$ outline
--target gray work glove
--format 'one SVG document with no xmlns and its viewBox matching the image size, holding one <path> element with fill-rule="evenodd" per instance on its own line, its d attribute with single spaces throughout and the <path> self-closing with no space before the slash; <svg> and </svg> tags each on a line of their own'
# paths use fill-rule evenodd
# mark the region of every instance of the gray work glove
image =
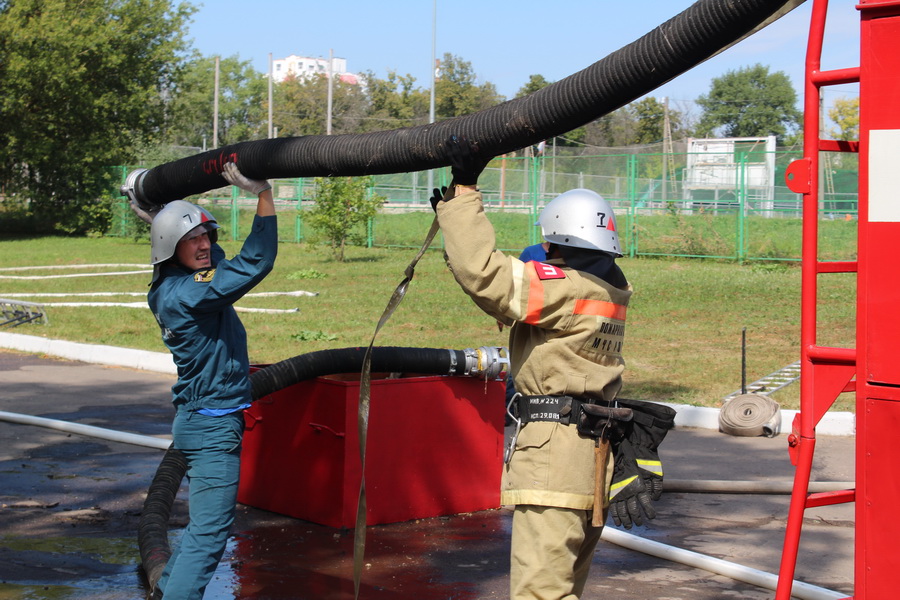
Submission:
<svg viewBox="0 0 900 600">
<path fill-rule="evenodd" d="M 142 221 L 149 224 L 151 223 L 155 215 L 162 207 L 155 207 L 155 210 L 143 210 L 138 204 L 135 199 L 131 198 L 129 203 L 132 210 Z"/>
<path fill-rule="evenodd" d="M 270 183 L 265 180 L 252 180 L 243 175 L 239 170 L 236 164 L 232 162 L 227 162 L 223 167 L 222 177 L 229 183 L 241 189 L 254 196 L 257 196 L 264 191 L 271 189 Z"/>
</svg>

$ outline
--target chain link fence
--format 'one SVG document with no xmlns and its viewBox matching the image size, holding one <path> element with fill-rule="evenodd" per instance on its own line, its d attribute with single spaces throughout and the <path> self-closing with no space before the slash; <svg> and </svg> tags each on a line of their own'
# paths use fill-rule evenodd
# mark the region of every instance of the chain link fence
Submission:
<svg viewBox="0 0 900 600">
<path fill-rule="evenodd" d="M 802 197 L 787 189 L 784 170 L 801 154 L 788 150 L 764 151 L 759 144 L 736 144 L 710 152 L 687 152 L 682 142 L 681 151 L 647 152 L 648 148 L 612 150 L 606 153 L 592 153 L 583 149 L 549 147 L 494 159 L 479 179 L 486 210 L 497 232 L 497 248 L 514 253 L 540 240 L 540 231 L 534 224 L 542 207 L 558 194 L 573 188 L 588 188 L 601 194 L 615 208 L 619 234 L 626 256 L 675 256 L 739 260 L 800 260 Z M 377 217 L 367 224 L 365 235 L 368 247 L 419 247 L 433 216 L 429 200 L 432 188 L 447 185 L 450 177 L 447 168 L 431 171 L 373 176 L 370 191 L 387 199 Z M 855 260 L 858 198 L 858 156 L 823 152 L 819 176 L 820 258 L 824 260 Z M 276 179 L 272 182 L 279 215 L 279 234 L 282 241 L 317 243 L 321 239 L 304 222 L 304 213 L 315 204 L 316 186 L 315 178 Z M 223 227 L 223 239 L 240 240 L 248 233 L 257 200 L 242 197 L 236 188 L 223 188 L 189 199 L 210 209 Z M 126 202 L 121 199 L 110 235 L 127 235 L 131 216 Z M 131 168 L 121 167 L 122 180 Z"/>
</svg>

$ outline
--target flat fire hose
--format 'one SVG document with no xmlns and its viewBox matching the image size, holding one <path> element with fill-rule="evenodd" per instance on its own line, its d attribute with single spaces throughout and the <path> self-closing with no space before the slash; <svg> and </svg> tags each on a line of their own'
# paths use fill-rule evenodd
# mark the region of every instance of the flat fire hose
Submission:
<svg viewBox="0 0 900 600">
<path fill-rule="evenodd" d="M 430 229 L 418 253 L 405 270 L 405 277 L 394 291 L 376 327 L 369 345 L 364 356 L 361 375 L 358 411 L 358 431 L 361 466 L 361 479 L 357 514 L 354 533 L 354 566 L 353 570 L 354 588 L 354 599 L 358 600 L 365 549 L 367 512 L 365 486 L 365 460 L 368 424 L 370 408 L 371 353 L 378 333 L 389 319 L 402 300 L 414 275 L 415 266 L 430 246 L 439 229 L 436 215 Z M 453 193 L 454 187 L 452 181 L 446 193 Z"/>
<path fill-rule="evenodd" d="M 734 436 L 752 437 L 759 436 L 774 437 L 780 432 L 781 424 L 781 417 L 780 406 L 769 397 L 761 394 L 743 394 L 732 398 L 725 403 L 719 412 L 719 431 Z"/>
</svg>

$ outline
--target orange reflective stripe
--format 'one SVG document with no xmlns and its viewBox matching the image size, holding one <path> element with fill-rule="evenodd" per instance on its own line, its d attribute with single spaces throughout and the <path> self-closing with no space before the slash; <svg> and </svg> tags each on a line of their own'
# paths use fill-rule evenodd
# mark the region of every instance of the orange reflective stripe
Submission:
<svg viewBox="0 0 900 600">
<path fill-rule="evenodd" d="M 626 317 L 626 306 L 604 301 L 584 299 L 576 300 L 574 314 L 600 316 L 624 321 Z"/>
<path fill-rule="evenodd" d="M 539 323 L 544 303 L 544 295 L 543 284 L 535 270 L 538 263 L 531 262 L 526 265 L 526 273 L 529 285 L 527 307 L 524 322 L 533 325 Z"/>
</svg>

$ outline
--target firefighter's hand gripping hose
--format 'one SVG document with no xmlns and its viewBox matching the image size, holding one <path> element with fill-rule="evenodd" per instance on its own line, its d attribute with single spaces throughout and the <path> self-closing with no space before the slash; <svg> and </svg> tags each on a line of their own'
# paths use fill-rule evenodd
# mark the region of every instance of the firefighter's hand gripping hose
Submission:
<svg viewBox="0 0 900 600">
<path fill-rule="evenodd" d="M 271 184 L 265 180 L 251 180 L 241 173 L 237 165 L 232 162 L 228 162 L 223 167 L 222 176 L 228 183 L 241 189 L 253 196 L 257 196 L 264 191 L 271 189 Z"/>
</svg>

